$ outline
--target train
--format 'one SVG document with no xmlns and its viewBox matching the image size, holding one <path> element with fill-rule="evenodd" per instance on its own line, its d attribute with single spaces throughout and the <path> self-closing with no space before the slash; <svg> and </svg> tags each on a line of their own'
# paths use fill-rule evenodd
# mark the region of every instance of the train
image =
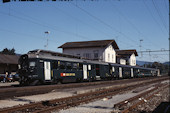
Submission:
<svg viewBox="0 0 170 113">
<path fill-rule="evenodd" d="M 38 50 L 34 50 L 30 51 L 26 54 L 20 56 L 18 64 L 19 71 L 18 71 L 20 78 L 19 83 L 20 81 L 20 85 L 28 85 L 49 84 L 66 83 L 73 82 L 77 82 L 90 81 L 88 82 L 99 80 L 108 80 L 117 79 L 134 78 L 141 77 L 154 76 L 158 76 L 159 74 L 159 69 L 147 68 L 136 66 L 123 65 L 114 63 L 110 63 L 93 60 L 83 59 L 83 58 L 67 54 L 45 50 L 37 49 Z"/>
</svg>

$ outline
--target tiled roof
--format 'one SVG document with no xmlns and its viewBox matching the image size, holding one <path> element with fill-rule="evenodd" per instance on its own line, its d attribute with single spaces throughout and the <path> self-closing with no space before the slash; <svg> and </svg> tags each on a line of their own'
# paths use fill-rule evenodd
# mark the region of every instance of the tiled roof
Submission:
<svg viewBox="0 0 170 113">
<path fill-rule="evenodd" d="M 10 55 L 0 54 L 0 64 L 18 64 L 18 62 L 19 56 L 15 55 Z"/>
<path fill-rule="evenodd" d="M 119 49 L 119 48 L 116 42 L 114 41 L 116 40 L 98 40 L 94 41 L 89 41 L 75 42 L 68 42 L 58 47 L 59 48 L 80 48 L 95 47 L 106 47 L 107 45 L 112 44 L 114 48 L 115 49 Z"/>
<path fill-rule="evenodd" d="M 117 55 L 122 55 L 120 56 L 125 55 L 130 55 L 134 53 L 136 57 L 137 56 L 138 56 L 137 52 L 134 48 L 133 50 L 116 50 Z"/>
</svg>

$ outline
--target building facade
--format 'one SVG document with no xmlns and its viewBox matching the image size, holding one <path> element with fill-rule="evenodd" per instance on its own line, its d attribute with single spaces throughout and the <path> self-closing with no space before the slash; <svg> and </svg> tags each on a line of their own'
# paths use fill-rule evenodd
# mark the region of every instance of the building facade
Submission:
<svg viewBox="0 0 170 113">
<path fill-rule="evenodd" d="M 116 51 L 114 51 L 119 49 L 119 48 L 116 43 L 115 40 L 98 40 L 96 41 L 91 41 L 75 42 L 68 42 L 60 46 L 61 47 L 58 47 L 63 49 L 63 53 L 68 54 L 74 55 L 77 56 L 88 59 L 93 60 L 97 60 L 105 62 L 116 63 Z"/>
<path fill-rule="evenodd" d="M 0 74 L 5 74 L 6 72 L 10 73 L 15 72 L 18 70 L 18 62 L 19 56 L 15 55 L 10 55 L 0 54 Z"/>
<path fill-rule="evenodd" d="M 136 66 L 136 56 L 138 56 L 138 55 L 135 49 L 131 50 L 118 50 L 116 51 L 117 59 L 117 63 L 127 65 Z"/>
</svg>

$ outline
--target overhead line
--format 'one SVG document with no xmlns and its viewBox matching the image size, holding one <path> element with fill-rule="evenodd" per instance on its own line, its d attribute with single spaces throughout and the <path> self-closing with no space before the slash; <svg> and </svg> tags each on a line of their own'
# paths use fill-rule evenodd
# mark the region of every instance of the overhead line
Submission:
<svg viewBox="0 0 170 113">
<path fill-rule="evenodd" d="M 159 10 L 156 6 L 156 2 L 155 4 L 154 0 L 152 0 L 152 2 L 156 10 L 156 11 L 158 14 L 166 30 L 168 31 L 166 25 L 166 24 L 160 12 L 159 11 Z"/>
<path fill-rule="evenodd" d="M 0 12 L 1 14 L 5 14 L 5 15 L 14 17 L 21 20 L 30 22 L 38 25 L 52 29 L 56 31 L 61 32 L 75 36 L 78 36 L 84 39 L 90 39 L 86 37 L 81 35 L 77 34 L 71 32 L 65 31 L 51 27 L 47 25 L 42 24 L 28 19 L 22 17 L 16 16 L 12 14 L 9 15 L 3 12 Z"/>
<path fill-rule="evenodd" d="M 161 26 L 159 22 L 157 21 L 153 15 L 153 14 L 150 10 L 146 3 L 145 4 L 145 0 L 143 0 L 143 2 L 145 6 L 148 10 L 153 19 L 157 24 L 163 33 L 164 33 L 164 31 Z M 167 31 L 167 30 L 166 29 L 166 31 Z"/>
<path fill-rule="evenodd" d="M 167 10 L 166 10 L 169 14 L 169 10 L 165 0 L 164 0 L 164 4 Z"/>
<path fill-rule="evenodd" d="M 79 19 L 73 16 L 67 12 L 64 11 L 52 5 L 52 6 L 66 15 L 74 19 L 75 19 L 84 24 L 87 25 L 87 24 L 93 28 L 97 31 L 106 35 L 110 37 L 110 36 L 112 36 L 107 33 L 103 32 L 103 31 L 96 28 L 90 24 L 86 23 Z M 118 42 L 120 42 L 124 44 L 130 45 L 129 44 L 121 41 L 120 41 Z M 113 37 L 115 37 L 114 35 Z M 51 5 L 50 6 L 51 8 Z"/>
<path fill-rule="evenodd" d="M 130 40 L 136 43 L 137 42 L 133 40 L 127 36 L 123 33 L 114 28 L 110 25 L 98 18 L 90 13 L 84 9 L 80 7 L 79 6 L 74 4 L 75 3 L 68 2 L 79 9 L 84 12 L 91 17 L 103 24 L 111 29 L 124 36 Z"/>
<path fill-rule="evenodd" d="M 1 28 L 0 27 L 0 31 L 3 31 L 15 34 L 22 36 L 25 36 L 37 38 L 43 40 L 47 40 L 42 38 L 41 38 L 34 35 L 27 34 L 23 33 L 19 33 L 14 31 L 8 30 Z M 59 43 L 54 40 L 49 39 L 49 41 L 53 42 L 54 43 Z"/>
<path fill-rule="evenodd" d="M 150 50 L 146 51 L 138 51 L 141 52 L 166 52 L 170 51 L 170 50 Z"/>
<path fill-rule="evenodd" d="M 136 25 L 132 23 L 120 10 L 113 4 L 116 9 L 119 13 L 117 14 L 119 14 L 132 26 L 138 33 L 142 35 L 142 36 L 147 38 L 147 40 L 151 40 L 150 39 L 143 35 L 143 33 L 135 26 Z M 153 42 L 150 41 L 150 43 L 151 43 L 157 47 L 158 45 L 153 43 Z M 139 40 L 141 39 L 139 38 L 138 38 Z"/>
</svg>

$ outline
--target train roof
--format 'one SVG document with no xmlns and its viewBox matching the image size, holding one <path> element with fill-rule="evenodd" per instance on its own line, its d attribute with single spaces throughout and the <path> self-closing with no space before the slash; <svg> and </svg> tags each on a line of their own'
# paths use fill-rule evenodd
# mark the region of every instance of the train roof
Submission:
<svg viewBox="0 0 170 113">
<path fill-rule="evenodd" d="M 74 58 L 81 59 L 81 57 L 76 56 L 68 54 L 61 53 L 47 50 L 36 49 L 36 50 L 29 51 L 28 54 L 33 53 L 33 54 L 37 54 L 37 55 L 42 53 L 51 54 L 53 56 L 58 56 L 70 58 Z"/>
<path fill-rule="evenodd" d="M 149 68 L 136 66 L 125 65 L 113 63 L 110 64 L 113 66 L 122 67 L 126 67 L 133 68 L 140 69 L 153 70 L 158 70 L 154 68 Z"/>
<path fill-rule="evenodd" d="M 46 50 L 37 49 L 35 50 L 29 51 L 27 54 L 29 58 L 41 58 L 45 59 L 60 60 L 64 61 L 77 62 L 97 64 L 108 65 L 120 67 L 126 67 L 140 69 L 155 70 L 157 69 L 152 68 L 148 68 L 136 66 L 125 65 L 113 63 L 110 63 L 98 61 L 92 60 L 82 59 L 81 57 L 75 56 L 69 54 L 65 54 L 57 52 L 50 51 Z"/>
<path fill-rule="evenodd" d="M 41 58 L 45 59 L 60 60 L 66 61 L 77 62 L 82 62 L 91 63 L 100 64 L 107 65 L 109 64 L 105 62 L 95 61 L 91 60 L 83 59 L 80 57 L 75 56 L 67 54 L 65 54 L 57 52 L 50 51 L 37 49 L 37 50 L 30 51 L 27 53 L 29 58 Z"/>
</svg>

